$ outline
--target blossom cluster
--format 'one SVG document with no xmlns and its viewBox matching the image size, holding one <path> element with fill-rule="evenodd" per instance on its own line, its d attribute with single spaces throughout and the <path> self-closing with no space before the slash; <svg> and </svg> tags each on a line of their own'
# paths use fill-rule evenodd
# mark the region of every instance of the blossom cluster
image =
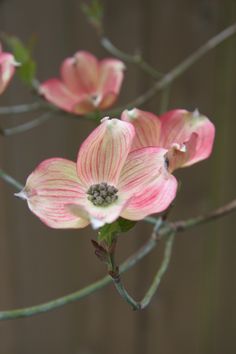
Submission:
<svg viewBox="0 0 236 354">
<path fill-rule="evenodd" d="M 101 120 L 101 124 L 86 138 L 79 150 L 76 162 L 61 158 L 53 158 L 43 161 L 30 175 L 23 190 L 16 195 L 27 200 L 30 210 L 34 213 L 47 225 L 54 228 L 82 228 L 91 223 L 94 228 L 98 228 L 115 221 L 119 216 L 131 220 L 140 220 L 151 214 L 162 212 L 171 204 L 176 195 L 178 183 L 173 173 L 178 168 L 189 166 L 210 156 L 214 142 L 215 128 L 208 118 L 197 111 L 192 112 L 182 109 L 177 109 L 167 112 L 159 117 L 153 113 L 134 108 L 122 112 L 120 119 L 106 117 Z M 110 107 L 116 101 L 123 81 L 125 65 L 119 60 L 111 58 L 100 61 L 91 54 L 84 51 L 79 51 L 71 58 L 67 58 L 61 65 L 61 79 L 50 79 L 40 85 L 39 93 L 47 100 L 63 110 L 75 114 L 82 115 L 97 110 L 104 110 Z M 14 73 L 16 63 L 12 54 L 0 52 L 0 94 L 4 91 Z"/>
</svg>

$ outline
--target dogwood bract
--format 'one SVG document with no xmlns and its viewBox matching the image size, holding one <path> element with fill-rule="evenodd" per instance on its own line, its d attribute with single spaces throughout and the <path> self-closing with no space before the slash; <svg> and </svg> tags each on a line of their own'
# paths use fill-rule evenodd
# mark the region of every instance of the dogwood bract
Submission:
<svg viewBox="0 0 236 354">
<path fill-rule="evenodd" d="M 177 182 L 174 176 L 168 173 L 165 156 L 168 150 L 158 147 L 149 147 L 130 151 L 135 134 L 135 130 L 132 124 L 116 119 L 104 118 L 101 123 L 88 137 L 82 145 L 78 153 L 77 163 L 66 159 L 54 158 L 43 161 L 28 178 L 25 187 L 17 196 L 27 200 L 29 208 L 47 225 L 54 228 L 83 228 L 91 222 L 95 229 L 107 223 L 112 223 L 120 216 L 132 220 L 139 220 L 150 214 L 160 212 L 166 209 L 175 197 L 177 188 Z"/>
<path fill-rule="evenodd" d="M 99 61 L 95 56 L 85 51 L 79 51 L 72 57 L 65 59 L 61 67 L 61 80 L 56 78 L 51 79 L 45 82 L 40 85 L 40 93 L 45 96 L 46 99 L 60 108 L 66 111 L 77 114 L 85 114 L 96 110 L 97 109 L 103 110 L 110 107 L 115 101 L 119 93 L 123 79 L 125 65 L 119 60 L 111 58 L 105 59 Z"/>
<path fill-rule="evenodd" d="M 15 72 L 15 67 L 19 65 L 19 63 L 17 63 L 14 57 L 11 53 L 5 52 L 2 51 L 1 44 L 0 47 L 0 94 L 2 94 L 5 90 L 13 76 Z"/>
<path fill-rule="evenodd" d="M 181 109 L 173 110 L 165 113 L 159 117 L 150 112 L 146 112 L 138 109 L 129 110 L 131 111 L 126 110 L 122 113 L 121 120 L 132 123 L 136 130 L 136 135 L 133 141 L 132 149 L 151 146 L 156 146 L 164 148 L 168 150 L 166 157 L 168 165 L 168 170 L 172 173 L 175 169 L 188 166 L 205 159 L 209 157 L 212 151 L 215 133 L 215 128 L 213 124 L 206 116 L 202 115 L 197 111 L 191 112 Z"/>
</svg>

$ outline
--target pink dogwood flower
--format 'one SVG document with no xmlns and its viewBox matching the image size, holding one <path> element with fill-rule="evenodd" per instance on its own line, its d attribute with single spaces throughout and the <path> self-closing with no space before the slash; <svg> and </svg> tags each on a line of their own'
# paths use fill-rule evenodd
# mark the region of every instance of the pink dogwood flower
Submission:
<svg viewBox="0 0 236 354">
<path fill-rule="evenodd" d="M 13 55 L 11 53 L 5 52 L 2 51 L 1 44 L 0 47 L 0 94 L 2 94 L 5 90 L 9 83 L 15 72 L 15 67 L 19 65 L 20 64 L 16 62 Z"/>
<path fill-rule="evenodd" d="M 102 110 L 109 108 L 116 100 L 120 90 L 124 75 L 125 64 L 119 60 L 111 58 L 100 60 L 88 52 L 84 51 L 79 51 L 72 57 L 65 59 L 61 66 L 61 79 L 53 78 L 41 84 L 40 89 L 41 94 L 49 101 L 63 110 L 73 113 L 82 115 L 97 110 L 97 109 Z"/>
<path fill-rule="evenodd" d="M 138 109 L 126 110 L 122 113 L 122 120 L 133 124 L 136 130 L 136 135 L 133 142 L 132 149 L 150 146 L 157 146 L 167 149 L 166 160 L 168 165 L 168 169 L 171 173 L 177 168 L 189 166 L 197 162 L 208 158 L 211 154 L 214 141 L 215 132 L 215 128 L 212 122 L 206 117 L 197 111 L 191 112 L 181 109 L 172 110 L 158 117 L 152 113 L 143 111 Z"/>
<path fill-rule="evenodd" d="M 66 159 L 54 158 L 43 161 L 29 176 L 25 187 L 17 196 L 27 200 L 30 210 L 38 216 L 44 223 L 53 228 L 82 228 L 91 223 L 95 229 L 107 223 L 113 223 L 119 216 L 132 220 L 139 220 L 150 214 L 161 212 L 166 209 L 175 197 L 177 188 L 177 182 L 174 176 L 167 171 L 165 159 L 166 149 L 155 147 L 148 147 L 130 151 L 135 132 L 132 124 L 115 119 L 104 118 L 101 123 L 88 137 L 82 145 L 78 153 L 77 163 Z"/>
</svg>

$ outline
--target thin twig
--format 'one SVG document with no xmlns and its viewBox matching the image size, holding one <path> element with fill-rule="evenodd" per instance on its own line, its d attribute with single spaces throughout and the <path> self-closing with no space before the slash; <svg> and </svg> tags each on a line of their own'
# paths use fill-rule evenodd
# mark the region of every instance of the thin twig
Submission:
<svg viewBox="0 0 236 354">
<path fill-rule="evenodd" d="M 13 319 L 23 317 L 27 317 L 50 311 L 56 308 L 63 306 L 67 304 L 81 299 L 93 293 L 107 285 L 112 282 L 112 278 L 109 276 L 107 276 L 84 288 L 73 293 L 51 301 L 38 305 L 14 310 L 4 311 L 0 312 L 0 320 Z M 181 228 L 178 222 L 172 224 L 167 222 L 164 223 L 164 227 L 159 229 L 159 234 L 161 234 L 162 238 L 171 234 L 174 228 L 176 227 L 176 233 L 184 231 L 188 228 L 194 227 L 204 223 L 224 216 L 236 210 L 236 199 L 231 202 L 220 208 L 210 213 L 205 216 L 187 220 L 185 221 L 181 221 Z M 124 273 L 131 268 L 154 249 L 157 242 L 157 238 L 151 237 L 138 251 L 124 262 L 120 267 L 120 274 Z"/>
<path fill-rule="evenodd" d="M 200 215 L 200 216 L 183 221 L 179 221 L 172 223 L 172 228 L 177 232 L 181 232 L 185 231 L 190 228 L 194 227 L 198 225 L 207 223 L 214 220 L 218 219 L 235 211 L 236 209 L 236 199 L 231 202 L 211 212 L 204 215 Z"/>
<path fill-rule="evenodd" d="M 140 54 L 136 54 L 132 55 L 126 53 L 122 51 L 113 45 L 113 43 L 107 38 L 102 36 L 101 41 L 101 45 L 111 54 L 127 63 L 135 64 L 145 72 L 155 79 L 158 79 L 164 75 L 155 69 L 151 66 L 145 61 L 144 60 Z"/>
<path fill-rule="evenodd" d="M 159 80 L 147 91 L 129 103 L 110 112 L 107 112 L 108 115 L 116 115 L 121 113 L 125 109 L 131 109 L 134 107 L 138 107 L 142 105 L 152 98 L 155 94 L 170 85 L 173 81 L 179 77 L 201 58 L 211 50 L 218 46 L 227 39 L 236 33 L 236 23 L 235 23 L 224 30 L 209 40 L 203 45 L 188 57 L 175 67 L 171 71 L 165 75 Z"/>
<path fill-rule="evenodd" d="M 120 274 L 116 273 L 113 277 L 113 282 L 117 290 L 123 299 L 135 310 L 141 310 L 147 307 L 151 301 L 157 290 L 162 278 L 166 271 L 170 262 L 175 232 L 171 232 L 166 238 L 165 243 L 165 247 L 163 259 L 162 263 L 155 276 L 151 285 L 142 300 L 138 302 L 131 296 L 129 294 L 125 288 L 121 280 Z"/>
<path fill-rule="evenodd" d="M 23 124 L 15 126 L 15 127 L 3 129 L 0 129 L 0 134 L 2 134 L 4 136 L 9 136 L 24 132 L 36 127 L 40 125 L 46 121 L 51 117 L 52 117 L 55 112 L 56 111 L 49 111 L 51 112 L 47 112 L 38 117 Z"/>
<path fill-rule="evenodd" d="M 0 170 L 0 178 L 7 183 L 12 186 L 19 191 L 23 189 L 23 185 L 12 177 L 5 172 L 1 169 Z"/>
<path fill-rule="evenodd" d="M 163 276 L 167 270 L 168 267 L 170 262 L 173 246 L 175 234 L 175 232 L 173 232 L 166 238 L 165 243 L 165 248 L 164 253 L 163 260 L 160 267 L 157 272 L 150 287 L 143 298 L 140 304 L 140 309 L 143 309 L 147 307 L 151 301 L 157 290 L 161 282 Z"/>
<path fill-rule="evenodd" d="M 49 106 L 47 103 L 43 102 L 32 102 L 34 103 L 23 104 L 11 106 L 8 106 L 0 107 L 0 115 L 17 114 L 32 112 Z"/>
<path fill-rule="evenodd" d="M 0 312 L 0 320 L 16 319 L 17 318 L 28 317 L 42 313 L 47 312 L 67 304 L 73 302 L 80 300 L 85 297 L 97 291 L 112 282 L 112 278 L 108 275 L 99 280 L 75 292 L 70 294 L 48 302 L 41 304 L 35 306 Z M 120 272 L 121 274 L 127 271 L 135 265 L 140 260 L 153 250 L 156 244 L 154 240 L 151 239 L 133 255 L 126 260 L 120 267 Z"/>
</svg>

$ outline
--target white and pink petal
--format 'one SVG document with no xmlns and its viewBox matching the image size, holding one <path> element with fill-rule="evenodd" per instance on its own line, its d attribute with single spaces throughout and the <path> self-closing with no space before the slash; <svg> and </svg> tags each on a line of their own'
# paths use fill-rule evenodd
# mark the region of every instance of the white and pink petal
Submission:
<svg viewBox="0 0 236 354">
<path fill-rule="evenodd" d="M 99 66 L 99 76 L 98 81 L 97 94 L 103 96 L 100 105 L 100 109 L 105 109 L 110 107 L 115 101 L 120 91 L 124 76 L 124 71 L 125 67 L 124 63 L 119 60 L 115 59 L 105 59 L 100 61 Z"/>
<path fill-rule="evenodd" d="M 116 186 L 119 178 L 122 167 L 123 167 L 130 149 L 134 135 L 134 129 L 131 124 L 115 119 L 104 118 L 99 126 L 89 135 L 80 148 L 77 161 L 77 172 L 79 177 L 88 188 L 94 184 L 104 182 Z"/>
<path fill-rule="evenodd" d="M 39 217 L 44 223 L 53 228 L 79 228 L 87 226 L 90 223 L 88 219 L 77 217 L 71 213 L 67 207 L 68 204 L 72 204 L 79 199 L 82 204 L 87 198 L 84 187 L 80 182 L 77 176 L 75 163 L 69 160 L 58 158 L 53 158 L 44 161 L 34 170 L 28 178 L 24 188 L 17 196 L 27 200 L 28 205 L 31 211 Z"/>
<path fill-rule="evenodd" d="M 58 79 L 54 78 L 56 79 L 51 79 L 41 84 L 39 90 L 40 94 L 41 94 L 51 103 L 63 110 L 70 112 L 74 112 L 74 108 L 78 102 L 78 97 L 70 91 L 68 89 L 63 82 Z"/>
<path fill-rule="evenodd" d="M 171 173 L 175 170 L 182 167 L 186 166 L 186 165 L 190 160 L 194 158 L 196 152 L 196 148 L 198 139 L 198 135 L 197 133 L 193 133 L 188 141 L 181 145 L 177 143 L 174 143 L 165 155 L 168 167 L 168 171 Z"/>
<path fill-rule="evenodd" d="M 0 52 L 0 94 L 2 94 L 10 82 L 15 72 L 15 67 L 19 65 L 20 64 L 16 62 L 13 55 L 10 53 L 4 52 Z"/>
<path fill-rule="evenodd" d="M 197 110 L 193 112 L 178 109 L 166 113 L 160 117 L 161 123 L 161 145 L 167 149 L 172 149 L 173 145 L 176 144 L 180 146 L 185 145 L 186 149 L 185 160 L 184 158 L 181 166 L 179 162 L 179 167 L 188 166 L 209 157 L 212 151 L 215 133 L 215 128 L 212 122 L 205 116 L 200 114 Z"/>
<path fill-rule="evenodd" d="M 189 152 L 189 157 L 183 167 L 186 167 L 203 160 L 208 158 L 211 155 L 214 143 L 215 135 L 215 127 L 213 123 L 206 117 L 201 114 L 198 119 L 199 120 L 197 128 L 192 135 L 196 134 L 195 137 L 191 136 L 190 141 L 186 145 Z"/>
<path fill-rule="evenodd" d="M 61 66 L 61 77 L 63 82 L 68 89 L 70 91 L 74 94 L 77 95 L 81 95 L 85 94 L 88 95 L 87 90 L 87 89 L 81 81 L 77 70 L 76 60 L 75 57 L 69 57 L 71 58 L 66 58 L 63 62 Z"/>
<path fill-rule="evenodd" d="M 74 56 L 74 64 L 76 72 L 77 83 L 79 87 L 80 90 L 82 90 L 88 94 L 95 93 L 97 90 L 98 83 L 99 77 L 99 63 L 96 57 L 90 53 L 86 51 L 78 51 Z"/>
<path fill-rule="evenodd" d="M 176 178 L 172 175 L 165 175 L 163 174 L 155 181 L 143 188 L 142 192 L 137 193 L 125 209 L 121 214 L 121 216 L 127 219 L 132 220 L 140 220 L 149 215 L 162 212 L 162 211 L 166 210 L 173 201 L 176 195 L 178 184 Z"/>
<path fill-rule="evenodd" d="M 136 150 L 130 153 L 128 157 L 125 165 L 122 170 L 118 185 L 117 187 L 121 196 L 125 195 L 128 198 L 132 198 L 123 212 L 121 216 L 133 220 L 143 219 L 145 216 L 163 211 L 168 207 L 175 197 L 177 189 L 177 181 L 167 170 L 166 159 L 165 157 L 167 150 L 160 148 L 151 147 Z"/>
<path fill-rule="evenodd" d="M 142 147 L 155 146 L 160 146 L 160 134 L 161 124 L 159 118 L 153 113 L 140 110 L 141 109 L 133 108 L 135 109 L 122 111 L 121 120 L 132 123 L 134 125 L 136 133 L 133 142 L 132 146 L 132 150 L 134 150 Z"/>
</svg>

